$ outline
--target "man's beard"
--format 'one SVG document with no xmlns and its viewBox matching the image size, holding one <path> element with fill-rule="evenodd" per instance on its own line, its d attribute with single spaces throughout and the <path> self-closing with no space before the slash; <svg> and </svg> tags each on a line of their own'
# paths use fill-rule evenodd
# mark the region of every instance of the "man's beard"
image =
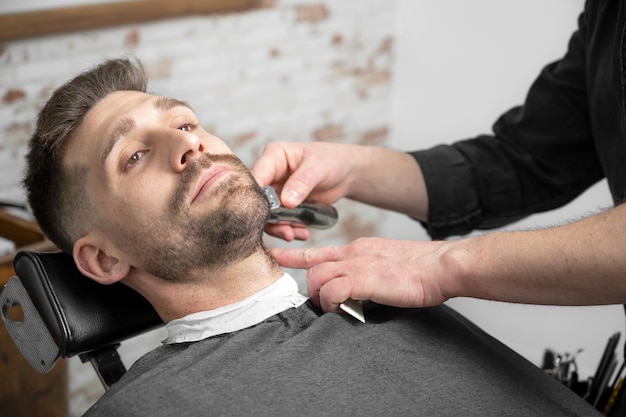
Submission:
<svg viewBox="0 0 626 417">
<path fill-rule="evenodd" d="M 136 245 L 133 249 L 146 271 L 160 278 L 171 281 L 185 281 L 191 279 L 194 272 L 223 269 L 234 262 L 245 258 L 258 250 L 265 250 L 262 241 L 263 230 L 269 216 L 269 204 L 263 192 L 242 162 L 234 155 L 221 154 L 208 156 L 196 160 L 183 172 L 179 185 L 162 217 L 156 220 L 153 228 L 135 234 L 143 237 L 139 239 L 134 238 L 132 245 Z M 204 199 L 211 198 L 217 200 L 201 216 L 193 215 L 185 204 L 191 187 L 202 171 L 215 163 L 224 163 L 234 171 L 219 184 L 212 187 Z"/>
</svg>

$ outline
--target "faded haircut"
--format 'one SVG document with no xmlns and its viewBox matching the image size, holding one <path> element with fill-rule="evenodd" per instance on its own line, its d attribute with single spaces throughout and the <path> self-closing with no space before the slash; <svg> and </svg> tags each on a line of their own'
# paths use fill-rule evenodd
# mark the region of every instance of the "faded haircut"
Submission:
<svg viewBox="0 0 626 417">
<path fill-rule="evenodd" d="M 147 86 L 147 77 L 140 62 L 124 58 L 108 60 L 97 66 L 82 73 L 55 90 L 38 115 L 35 131 L 29 142 L 26 158 L 26 172 L 22 183 L 26 192 L 27 200 L 37 223 L 47 237 L 60 249 L 71 254 L 75 240 L 79 238 L 76 234 L 89 217 L 89 210 L 93 208 L 87 192 L 87 177 L 88 167 L 65 168 L 62 163 L 68 144 L 81 125 L 87 112 L 110 93 L 128 90 L 146 92 Z"/>
</svg>

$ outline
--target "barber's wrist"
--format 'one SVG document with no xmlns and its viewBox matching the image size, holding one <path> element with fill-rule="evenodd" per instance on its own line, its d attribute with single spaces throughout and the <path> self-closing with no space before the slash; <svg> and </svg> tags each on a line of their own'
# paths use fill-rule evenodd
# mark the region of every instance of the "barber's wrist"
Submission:
<svg viewBox="0 0 626 417">
<path fill-rule="evenodd" d="M 357 145 L 352 145 L 348 155 L 346 155 L 346 159 L 349 166 L 348 173 L 345 181 L 346 187 L 346 197 L 352 199 L 366 202 L 371 195 L 376 193 L 378 185 L 377 172 L 380 166 L 376 159 L 377 148 L 369 146 Z"/>
<path fill-rule="evenodd" d="M 441 266 L 441 285 L 442 294 L 448 299 L 459 297 L 468 297 L 485 298 L 484 294 L 480 294 L 482 290 L 479 278 L 477 265 L 477 258 L 480 258 L 480 245 L 475 238 L 467 238 L 463 239 L 447 241 L 439 250 L 439 262 Z M 483 258 L 482 262 L 485 262 L 487 258 Z"/>
<path fill-rule="evenodd" d="M 409 154 L 381 147 L 367 146 L 362 146 L 350 157 L 350 174 L 347 183 L 347 190 L 346 197 L 368 204 L 407 215 L 422 220 L 426 219 L 428 202 L 420 169 L 413 158 Z"/>
</svg>

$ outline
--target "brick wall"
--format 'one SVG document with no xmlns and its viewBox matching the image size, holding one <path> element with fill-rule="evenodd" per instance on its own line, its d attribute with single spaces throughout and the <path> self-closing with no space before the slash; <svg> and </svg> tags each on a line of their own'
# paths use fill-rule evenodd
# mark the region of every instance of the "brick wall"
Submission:
<svg viewBox="0 0 626 417">
<path fill-rule="evenodd" d="M 272 140 L 331 141 L 385 145 L 389 134 L 390 81 L 394 48 L 394 2 L 385 0 L 343 0 L 329 1 L 278 0 L 265 2 L 266 7 L 250 12 L 218 16 L 194 17 L 42 38 L 11 41 L 0 45 L 0 200 L 24 201 L 19 185 L 26 143 L 33 129 L 37 112 L 54 88 L 77 73 L 109 57 L 134 55 L 143 61 L 151 77 L 150 89 L 155 93 L 185 100 L 191 104 L 204 127 L 224 139 L 247 164 L 251 164 L 267 142 Z M 312 244 L 341 243 L 360 236 L 376 235 L 383 213 L 348 201 L 338 204 L 341 218 L 339 225 L 331 230 L 314 233 Z M 71 375 L 72 413 L 78 415 L 102 393 L 89 367 L 73 359 L 70 363 Z M 140 341 L 131 343 L 121 350 L 128 364 L 157 343 L 163 334 L 157 332 Z"/>
</svg>

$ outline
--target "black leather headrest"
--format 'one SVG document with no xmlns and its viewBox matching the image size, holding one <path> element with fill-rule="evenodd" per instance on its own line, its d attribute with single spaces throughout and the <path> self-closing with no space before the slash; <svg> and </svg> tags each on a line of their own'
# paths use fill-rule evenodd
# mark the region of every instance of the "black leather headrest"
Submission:
<svg viewBox="0 0 626 417">
<path fill-rule="evenodd" d="M 40 253 L 29 251 L 21 251 L 15 256 L 14 267 L 16 272 L 34 305 L 57 345 L 62 357 L 68 357 L 117 343 L 162 325 L 162 321 L 148 301 L 138 293 L 121 283 L 105 286 L 83 276 L 77 268 L 72 257 L 62 252 L 52 253 Z"/>
</svg>

